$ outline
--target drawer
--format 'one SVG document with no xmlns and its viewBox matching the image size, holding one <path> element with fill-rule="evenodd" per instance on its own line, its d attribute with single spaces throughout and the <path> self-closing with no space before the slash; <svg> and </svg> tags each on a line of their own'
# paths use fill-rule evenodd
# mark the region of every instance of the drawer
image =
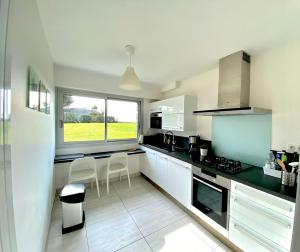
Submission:
<svg viewBox="0 0 300 252">
<path fill-rule="evenodd" d="M 294 218 L 295 207 L 295 203 L 288 201 L 272 195 L 253 188 L 237 182 L 232 180 L 231 185 L 231 192 L 251 200 L 255 202 L 258 204 L 270 209 L 272 211 L 276 211 L 276 212 L 284 215 L 291 218 Z"/>
<path fill-rule="evenodd" d="M 229 239 L 235 244 L 239 247 L 246 252 L 254 252 L 252 251 L 259 252 L 269 252 L 271 251 L 285 252 L 289 251 L 285 249 L 275 243 L 271 241 L 266 237 L 259 234 L 252 229 L 247 226 L 242 224 L 233 218 L 231 216 L 230 220 L 229 231 Z"/>
<path fill-rule="evenodd" d="M 293 219 L 269 209 L 264 206 L 260 205 L 255 202 L 240 196 L 236 194 L 232 193 L 230 200 L 230 216 L 239 221 L 239 223 L 243 224 L 250 228 L 260 235 L 267 237 L 272 241 L 280 246 L 289 250 L 291 244 L 293 225 Z"/>
</svg>

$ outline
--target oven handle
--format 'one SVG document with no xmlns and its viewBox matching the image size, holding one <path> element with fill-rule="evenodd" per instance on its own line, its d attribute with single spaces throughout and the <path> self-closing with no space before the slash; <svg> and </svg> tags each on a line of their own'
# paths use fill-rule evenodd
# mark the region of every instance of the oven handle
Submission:
<svg viewBox="0 0 300 252">
<path fill-rule="evenodd" d="M 221 193 L 222 193 L 222 190 L 218 188 L 213 186 L 208 183 L 193 176 L 193 180 L 194 179 L 199 182 L 205 184 L 205 185 L 210 187 L 215 190 Z"/>
</svg>

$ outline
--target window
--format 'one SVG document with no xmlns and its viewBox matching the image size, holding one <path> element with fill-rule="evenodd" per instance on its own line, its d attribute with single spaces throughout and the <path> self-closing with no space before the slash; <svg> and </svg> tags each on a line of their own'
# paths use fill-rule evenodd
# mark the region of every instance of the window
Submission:
<svg viewBox="0 0 300 252">
<path fill-rule="evenodd" d="M 105 121 L 105 100 L 103 99 L 82 96 L 63 94 L 63 121 L 64 123 L 63 128 L 64 142 L 98 141 L 105 139 L 105 129 L 104 125 Z"/>
<path fill-rule="evenodd" d="M 93 142 L 103 142 L 127 140 L 136 140 L 138 137 L 140 125 L 140 113 L 141 101 L 136 99 L 126 97 L 110 96 L 90 92 L 86 92 L 59 88 L 57 90 L 57 117 L 59 121 L 57 131 L 57 140 L 58 144 L 65 144 Z"/>
<path fill-rule="evenodd" d="M 138 126 L 138 106 L 137 102 L 118 100 L 113 100 L 109 99 L 107 102 L 107 139 L 110 140 L 132 139 L 137 138 Z"/>
</svg>

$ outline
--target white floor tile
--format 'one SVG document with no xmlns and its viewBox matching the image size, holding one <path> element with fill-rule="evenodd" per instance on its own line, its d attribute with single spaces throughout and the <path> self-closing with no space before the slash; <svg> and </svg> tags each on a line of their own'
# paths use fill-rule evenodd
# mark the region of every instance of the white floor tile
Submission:
<svg viewBox="0 0 300 252">
<path fill-rule="evenodd" d="M 208 231 L 202 226 L 189 216 L 187 216 L 183 218 L 184 223 L 197 235 L 209 245 L 212 249 L 216 249 L 221 243 L 221 241 L 219 240 Z"/>
<path fill-rule="evenodd" d="M 146 237 L 146 239 L 151 248 L 154 252 L 158 251 L 163 252 L 180 252 L 184 251 L 193 252 L 209 252 L 213 250 L 202 240 L 194 233 L 186 225 L 183 221 L 179 221 L 172 224 Z"/>
<path fill-rule="evenodd" d="M 50 226 L 48 234 L 48 239 L 50 239 L 56 237 L 62 236 L 62 219 L 60 218 L 56 218 L 58 219 L 53 219 L 50 224 Z"/>
<path fill-rule="evenodd" d="M 64 252 L 88 252 L 88 247 L 85 228 L 84 230 L 84 227 L 83 229 L 66 234 L 55 237 L 49 239 L 47 243 L 47 252 L 55 252 L 59 251 Z"/>
<path fill-rule="evenodd" d="M 120 252 L 151 252 L 151 250 L 149 246 L 145 240 L 146 239 L 141 239 L 137 241 L 117 251 Z"/>
<path fill-rule="evenodd" d="M 187 214 L 177 206 L 171 202 L 167 202 L 159 201 L 154 204 L 138 208 L 131 211 L 130 210 L 130 214 L 134 219 L 144 236 L 146 236 L 184 217 Z"/>
<path fill-rule="evenodd" d="M 120 216 L 114 219 L 108 219 L 103 221 L 86 227 L 89 247 L 90 251 L 95 251 L 108 252 L 117 250 L 129 244 L 142 238 L 142 236 L 139 230 L 136 225 L 131 218 L 127 215 L 128 216 Z"/>
</svg>

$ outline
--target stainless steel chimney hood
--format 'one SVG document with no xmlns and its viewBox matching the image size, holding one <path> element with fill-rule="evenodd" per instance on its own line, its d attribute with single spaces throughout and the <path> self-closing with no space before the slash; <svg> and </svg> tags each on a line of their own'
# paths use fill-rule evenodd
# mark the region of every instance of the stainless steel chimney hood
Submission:
<svg viewBox="0 0 300 252">
<path fill-rule="evenodd" d="M 251 59 L 249 55 L 243 51 L 239 51 L 223 58 L 219 62 L 219 76 L 218 99 L 218 108 L 216 109 L 194 111 L 193 115 L 214 116 L 237 115 L 270 114 L 272 110 L 259 108 L 249 106 L 250 86 L 250 63 Z"/>
</svg>

